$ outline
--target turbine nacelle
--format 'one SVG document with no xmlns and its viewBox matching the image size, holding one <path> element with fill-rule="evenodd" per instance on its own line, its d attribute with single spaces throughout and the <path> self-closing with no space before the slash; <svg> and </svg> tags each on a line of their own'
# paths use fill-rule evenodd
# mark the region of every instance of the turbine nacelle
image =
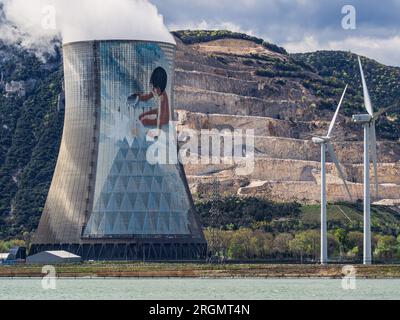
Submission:
<svg viewBox="0 0 400 320">
<path fill-rule="evenodd" d="M 353 115 L 352 120 L 355 123 L 359 124 L 363 124 L 370 123 L 373 119 L 373 117 L 369 114 L 356 114 L 358 115 Z"/>
<path fill-rule="evenodd" d="M 313 143 L 318 145 L 325 144 L 329 142 L 330 142 L 331 139 L 328 137 L 321 137 L 315 136 L 317 137 L 313 137 L 312 140 Z"/>
</svg>

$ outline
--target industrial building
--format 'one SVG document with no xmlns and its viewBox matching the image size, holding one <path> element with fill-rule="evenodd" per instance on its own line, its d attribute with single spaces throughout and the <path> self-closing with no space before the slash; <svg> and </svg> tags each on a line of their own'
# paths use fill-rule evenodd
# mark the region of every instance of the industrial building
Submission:
<svg viewBox="0 0 400 320">
<path fill-rule="evenodd" d="M 21 263 L 25 262 L 26 256 L 26 248 L 24 247 L 12 247 L 8 253 L 0 253 L 0 264 L 12 264 Z"/>
<path fill-rule="evenodd" d="M 82 259 L 81 258 L 81 257 L 65 251 L 44 251 L 30 256 L 26 259 L 26 263 L 29 264 L 63 264 L 80 263 Z"/>
<path fill-rule="evenodd" d="M 206 258 L 207 246 L 193 202 L 182 165 L 175 163 L 150 163 L 147 158 L 147 152 L 152 144 L 147 138 L 149 130 L 168 133 L 174 129 L 170 121 L 174 119 L 173 90 L 176 48 L 174 43 L 135 41 L 104 40 L 77 42 L 64 44 L 65 104 L 65 122 L 63 136 L 58 160 L 48 197 L 30 253 L 35 254 L 45 251 L 64 250 L 88 260 L 197 260 Z M 145 121 L 146 112 L 155 115 L 156 126 L 151 125 L 151 120 Z M 161 111 L 166 119 L 165 109 L 169 111 L 168 124 L 160 123 Z M 169 141 L 169 146 L 174 146 L 177 141 Z"/>
</svg>

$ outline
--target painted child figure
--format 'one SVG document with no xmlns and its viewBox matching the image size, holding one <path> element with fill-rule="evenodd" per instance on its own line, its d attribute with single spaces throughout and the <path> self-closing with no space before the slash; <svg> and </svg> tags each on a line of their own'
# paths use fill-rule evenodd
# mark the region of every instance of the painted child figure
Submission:
<svg viewBox="0 0 400 320">
<path fill-rule="evenodd" d="M 165 90 L 167 86 L 168 78 L 166 71 L 161 67 L 157 67 L 153 72 L 150 80 L 150 84 L 152 87 L 152 92 L 145 94 L 135 94 L 130 97 L 135 98 L 139 97 L 139 101 L 146 102 L 154 98 L 160 100 L 160 104 L 158 109 L 153 109 L 140 115 L 139 119 L 145 127 L 157 127 L 157 129 L 162 129 L 162 127 L 169 124 L 170 120 L 170 115 L 169 100 L 168 95 Z"/>
</svg>

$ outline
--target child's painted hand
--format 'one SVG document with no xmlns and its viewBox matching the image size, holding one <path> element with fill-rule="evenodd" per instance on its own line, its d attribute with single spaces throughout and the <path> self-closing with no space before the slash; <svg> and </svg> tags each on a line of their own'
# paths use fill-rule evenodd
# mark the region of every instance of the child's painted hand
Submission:
<svg viewBox="0 0 400 320">
<path fill-rule="evenodd" d="M 130 99 L 135 99 L 139 97 L 141 95 L 139 93 L 135 93 L 131 95 L 127 98 Z"/>
<path fill-rule="evenodd" d="M 133 94 L 128 97 L 128 102 L 132 103 L 136 103 L 140 98 L 140 95 L 136 93 L 137 94 Z"/>
</svg>

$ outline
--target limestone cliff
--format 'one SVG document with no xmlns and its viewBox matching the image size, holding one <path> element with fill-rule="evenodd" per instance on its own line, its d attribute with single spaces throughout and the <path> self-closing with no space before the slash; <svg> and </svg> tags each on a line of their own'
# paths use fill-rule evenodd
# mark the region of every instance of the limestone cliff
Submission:
<svg viewBox="0 0 400 320">
<path fill-rule="evenodd" d="M 239 39 L 222 39 L 191 44 L 185 44 L 177 38 L 178 45 L 176 83 L 176 106 L 178 110 L 180 130 L 187 128 L 198 130 L 207 129 L 253 129 L 255 137 L 255 169 L 251 174 L 244 176 L 235 175 L 236 165 L 186 165 L 186 169 L 193 192 L 206 190 L 215 177 L 220 179 L 227 194 L 266 196 L 281 201 L 299 201 L 305 203 L 318 202 L 320 197 L 320 150 L 311 141 L 312 135 L 326 135 L 337 102 L 343 89 L 339 83 L 332 85 L 332 97 L 325 100 L 313 90 L 312 83 L 326 83 L 328 82 L 306 65 L 302 65 L 285 53 L 278 53 L 252 41 Z M 349 89 L 348 97 L 335 129 L 334 146 L 339 159 L 342 164 L 355 201 L 362 198 L 362 177 L 363 145 L 361 128 L 351 122 L 350 114 L 361 111 L 362 106 L 361 91 L 354 86 Z M 397 139 L 386 140 L 381 138 L 378 145 L 379 163 L 378 171 L 380 188 L 379 200 L 386 199 L 381 203 L 392 203 L 400 198 L 400 145 Z M 349 201 L 342 183 L 334 166 L 328 163 L 328 201 Z M 326 101 L 332 105 L 327 108 Z"/>
</svg>

